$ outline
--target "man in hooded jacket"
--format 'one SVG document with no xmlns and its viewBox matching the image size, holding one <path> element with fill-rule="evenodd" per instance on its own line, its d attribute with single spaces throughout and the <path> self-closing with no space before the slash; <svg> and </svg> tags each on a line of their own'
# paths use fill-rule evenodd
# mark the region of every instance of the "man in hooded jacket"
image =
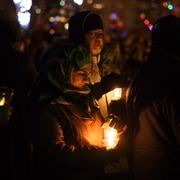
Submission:
<svg viewBox="0 0 180 180">
<path fill-rule="evenodd" d="M 62 51 L 64 52 L 66 51 L 65 55 L 68 57 L 68 50 L 72 49 L 78 46 L 81 46 L 87 49 L 91 56 L 92 67 L 91 71 L 92 71 L 90 78 L 91 90 L 91 94 L 97 99 L 101 99 L 102 95 L 108 92 L 118 86 L 123 87 L 127 86 L 128 83 L 126 77 L 122 76 L 121 76 L 117 73 L 113 73 L 113 69 L 107 76 L 103 76 L 101 67 L 105 67 L 102 65 L 103 63 L 101 60 L 101 54 L 104 47 L 104 28 L 102 19 L 99 14 L 95 12 L 90 10 L 85 10 L 87 11 L 82 11 L 77 13 L 70 17 L 69 21 L 68 36 L 68 40 L 64 45 L 60 46 L 53 46 L 48 49 L 45 53 L 42 58 L 42 66 L 53 59 L 53 57 L 60 57 Z"/>
</svg>

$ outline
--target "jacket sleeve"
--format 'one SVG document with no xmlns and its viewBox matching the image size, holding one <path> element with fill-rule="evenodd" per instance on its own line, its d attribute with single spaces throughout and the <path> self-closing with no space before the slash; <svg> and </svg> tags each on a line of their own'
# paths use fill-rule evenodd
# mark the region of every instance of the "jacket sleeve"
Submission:
<svg viewBox="0 0 180 180">
<path fill-rule="evenodd" d="M 90 86 L 91 90 L 91 95 L 98 100 L 99 99 L 100 99 L 102 95 L 112 90 L 117 87 L 124 88 L 122 87 L 127 87 L 129 82 L 128 83 L 128 78 L 125 76 L 115 73 L 113 73 L 113 72 L 103 77 L 102 78 L 100 82 L 96 83 L 95 84 Z"/>
</svg>

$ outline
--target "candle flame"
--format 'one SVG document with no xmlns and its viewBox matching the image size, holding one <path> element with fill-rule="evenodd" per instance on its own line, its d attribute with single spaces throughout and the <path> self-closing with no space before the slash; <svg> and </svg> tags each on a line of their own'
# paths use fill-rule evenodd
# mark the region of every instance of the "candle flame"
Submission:
<svg viewBox="0 0 180 180">
<path fill-rule="evenodd" d="M 0 106 L 3 106 L 5 103 L 5 97 L 1 97 L 3 98 L 0 98 Z"/>
<path fill-rule="evenodd" d="M 106 147 L 106 149 L 113 149 L 117 144 L 119 140 L 118 134 L 117 130 L 112 127 L 109 126 L 109 122 L 108 122 L 104 124 L 103 123 L 104 133 L 104 138 L 103 142 L 105 143 Z"/>
<path fill-rule="evenodd" d="M 113 91 L 114 94 L 112 98 L 114 100 L 119 100 L 121 97 L 122 93 L 122 89 L 120 88 L 115 88 Z"/>
</svg>

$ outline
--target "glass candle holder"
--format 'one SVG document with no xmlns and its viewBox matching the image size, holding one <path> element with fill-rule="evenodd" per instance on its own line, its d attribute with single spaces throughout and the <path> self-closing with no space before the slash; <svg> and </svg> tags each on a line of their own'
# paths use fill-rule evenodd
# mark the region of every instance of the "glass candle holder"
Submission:
<svg viewBox="0 0 180 180">
<path fill-rule="evenodd" d="M 14 90 L 10 88 L 3 86 L 1 87 L 0 88 L 0 106 L 9 105 L 11 102 L 11 100 L 14 94 Z"/>
</svg>

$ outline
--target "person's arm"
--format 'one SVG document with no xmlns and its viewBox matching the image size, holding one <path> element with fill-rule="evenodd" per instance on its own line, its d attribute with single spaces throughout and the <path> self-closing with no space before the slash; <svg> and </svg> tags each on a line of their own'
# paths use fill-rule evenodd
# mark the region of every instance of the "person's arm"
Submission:
<svg viewBox="0 0 180 180">
<path fill-rule="evenodd" d="M 115 73 L 111 73 L 107 75 L 102 78 L 100 82 L 96 83 L 95 84 L 90 86 L 91 90 L 91 96 L 92 96 L 97 99 L 97 100 L 101 98 L 102 95 L 114 89 L 115 88 L 119 87 L 120 88 L 127 87 L 129 82 L 128 83 L 128 78 L 119 74 Z"/>
</svg>

